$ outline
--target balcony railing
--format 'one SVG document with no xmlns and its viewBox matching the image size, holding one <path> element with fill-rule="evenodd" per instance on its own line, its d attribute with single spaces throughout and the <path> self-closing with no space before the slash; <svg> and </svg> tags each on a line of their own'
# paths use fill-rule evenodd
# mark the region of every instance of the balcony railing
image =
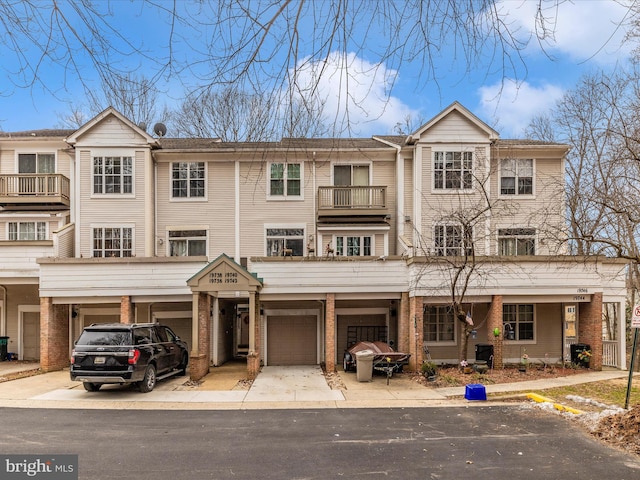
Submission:
<svg viewBox="0 0 640 480">
<path fill-rule="evenodd" d="M 0 205 L 5 206 L 14 205 L 18 206 L 33 205 L 52 205 L 69 206 L 70 202 L 70 183 L 68 178 L 60 174 L 11 174 L 9 175 L 0 175 Z"/>
<path fill-rule="evenodd" d="M 376 216 L 388 214 L 387 199 L 387 186 L 330 186 L 328 187 L 319 187 L 318 192 L 318 212 L 319 216 Z"/>
</svg>

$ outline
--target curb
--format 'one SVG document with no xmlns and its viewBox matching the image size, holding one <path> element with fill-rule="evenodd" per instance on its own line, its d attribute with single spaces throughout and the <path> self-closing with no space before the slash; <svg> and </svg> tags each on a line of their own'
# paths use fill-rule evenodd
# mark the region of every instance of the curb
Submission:
<svg viewBox="0 0 640 480">
<path fill-rule="evenodd" d="M 527 393 L 526 397 L 538 403 L 548 403 L 552 404 L 555 409 L 563 412 L 567 412 L 579 415 L 584 413 L 583 411 L 570 407 L 562 405 L 549 398 L 533 393 Z"/>
</svg>

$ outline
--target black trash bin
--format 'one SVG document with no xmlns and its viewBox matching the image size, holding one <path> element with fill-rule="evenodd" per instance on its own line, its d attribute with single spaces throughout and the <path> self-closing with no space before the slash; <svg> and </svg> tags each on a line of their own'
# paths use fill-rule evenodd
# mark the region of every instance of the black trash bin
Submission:
<svg viewBox="0 0 640 480">
<path fill-rule="evenodd" d="M 579 343 L 570 345 L 571 363 L 578 365 L 588 362 L 583 362 L 577 357 L 580 353 L 586 350 L 590 350 L 591 349 L 590 345 L 581 343 Z"/>
<path fill-rule="evenodd" d="M 8 351 L 8 343 L 9 337 L 4 336 L 0 336 L 0 361 L 4 361 L 7 359 Z"/>
<path fill-rule="evenodd" d="M 492 368 L 493 359 L 494 351 L 494 346 L 491 344 L 475 344 L 475 357 L 476 361 L 485 361 L 488 367 Z"/>
</svg>

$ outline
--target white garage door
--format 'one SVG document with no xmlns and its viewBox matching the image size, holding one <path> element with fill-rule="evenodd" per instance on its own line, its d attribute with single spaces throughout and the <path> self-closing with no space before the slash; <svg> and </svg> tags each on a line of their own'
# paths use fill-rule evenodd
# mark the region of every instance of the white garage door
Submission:
<svg viewBox="0 0 640 480">
<path fill-rule="evenodd" d="M 318 363 L 317 356 L 317 321 L 315 316 L 269 316 L 267 320 L 267 365 L 314 365 Z"/>
</svg>

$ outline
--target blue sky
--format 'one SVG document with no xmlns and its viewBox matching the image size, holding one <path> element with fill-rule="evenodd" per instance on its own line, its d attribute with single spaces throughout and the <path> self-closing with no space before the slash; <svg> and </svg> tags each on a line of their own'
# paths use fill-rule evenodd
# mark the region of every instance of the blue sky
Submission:
<svg viewBox="0 0 640 480">
<path fill-rule="evenodd" d="M 394 133 L 394 125 L 410 114 L 413 120 L 428 120 L 456 99 L 501 133 L 502 138 L 520 137 L 531 117 L 547 112 L 569 90 L 574 87 L 581 75 L 599 70 L 609 71 L 627 62 L 634 45 L 623 43 L 625 30 L 617 27 L 628 10 L 615 1 L 583 0 L 563 3 L 557 8 L 556 35 L 545 44 L 545 52 L 534 40 L 523 53 L 526 69 L 519 67 L 519 82 L 504 76 L 500 69 L 480 64 L 469 70 L 464 60 L 456 61 L 451 49 L 444 45 L 442 58 L 435 59 L 439 81 L 419 81 L 421 64 L 417 62 L 404 62 L 398 70 L 389 65 L 379 64 L 365 52 L 350 51 L 346 57 L 330 54 L 326 75 L 319 85 L 319 91 L 326 99 L 325 114 L 341 116 L 339 98 L 345 99 L 343 69 L 345 59 L 349 67 L 350 95 L 354 102 L 349 109 L 353 137 Z M 81 84 L 70 69 L 48 62 L 43 63 L 39 75 L 40 84 L 27 87 L 17 85 L 16 62 L 12 56 L 3 55 L 0 71 L 0 131 L 17 131 L 55 127 L 60 124 L 60 117 L 85 104 Z M 120 68 L 152 75 L 157 67 L 153 59 L 161 60 L 166 54 L 165 46 L 168 27 L 159 13 L 134 1 L 117 0 L 109 4 L 119 28 L 133 44 L 140 46 L 147 55 L 120 56 L 115 52 L 109 52 L 111 62 Z M 537 2 L 525 0 L 498 1 L 498 6 L 522 39 L 530 38 Z M 207 40 L 208 30 L 204 27 L 193 30 L 186 25 L 177 25 L 179 54 L 187 58 Z M 168 106 L 174 106 L 182 93 L 183 85 L 194 85 L 196 80 L 188 70 L 161 81 L 164 93 L 161 97 Z M 86 81 L 98 86 L 99 82 L 87 58 L 75 55 Z M 23 53 L 28 57 L 34 54 L 34 48 L 24 48 Z M 123 41 L 112 35 L 114 47 Z"/>
</svg>

